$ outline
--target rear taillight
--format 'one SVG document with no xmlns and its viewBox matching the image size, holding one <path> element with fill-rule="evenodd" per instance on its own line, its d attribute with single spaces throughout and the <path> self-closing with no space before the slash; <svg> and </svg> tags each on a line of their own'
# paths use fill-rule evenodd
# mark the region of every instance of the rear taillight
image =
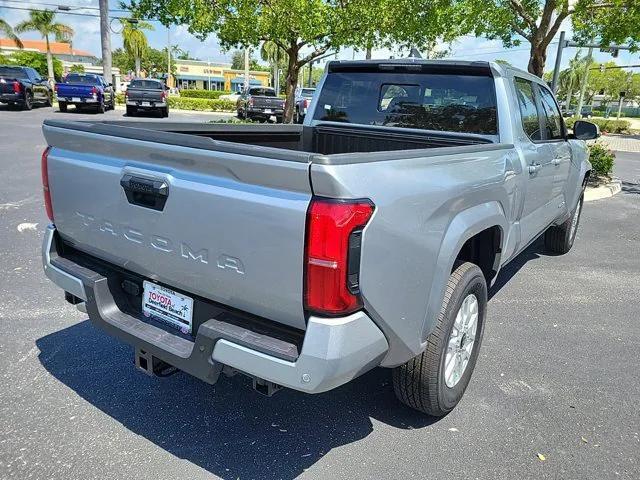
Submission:
<svg viewBox="0 0 640 480">
<path fill-rule="evenodd" d="M 161 95 L 161 100 L 164 101 L 165 101 L 167 95 L 166 92 L 162 92 Z"/>
<path fill-rule="evenodd" d="M 308 99 L 304 99 L 304 108 L 308 108 L 308 103 L 309 105 Z"/>
<path fill-rule="evenodd" d="M 58 91 L 59 85 L 57 84 L 55 84 L 54 87 L 55 92 L 57 93 Z"/>
<path fill-rule="evenodd" d="M 93 86 L 91 90 L 92 95 L 97 95 L 98 91 L 97 87 Z"/>
<path fill-rule="evenodd" d="M 323 315 L 341 315 L 350 313 L 362 307 L 359 284 L 360 250 L 363 229 L 373 214 L 374 206 L 369 200 L 344 201 L 314 198 L 310 205 L 307 216 L 305 304 L 306 310 Z"/>
<path fill-rule="evenodd" d="M 254 100 L 253 98 L 249 98 L 248 103 L 248 105 L 253 106 L 254 104 Z"/>
<path fill-rule="evenodd" d="M 51 147 L 47 146 L 45 150 L 43 151 L 41 159 L 41 170 L 43 190 L 46 212 L 48 217 L 52 222 L 54 221 L 50 189 L 49 189 L 48 166 L 48 155 L 50 151 Z"/>
<path fill-rule="evenodd" d="M 129 96 L 128 90 L 126 90 L 124 94 L 126 98 L 127 97 Z"/>
<path fill-rule="evenodd" d="M 13 84 L 13 92 L 17 94 L 20 93 L 21 93 L 22 87 L 21 83 L 17 81 L 14 81 Z"/>
</svg>

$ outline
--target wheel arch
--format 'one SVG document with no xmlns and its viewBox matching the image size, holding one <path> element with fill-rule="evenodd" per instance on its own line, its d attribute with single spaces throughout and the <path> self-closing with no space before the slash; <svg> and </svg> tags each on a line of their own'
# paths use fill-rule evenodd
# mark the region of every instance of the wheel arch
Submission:
<svg viewBox="0 0 640 480">
<path fill-rule="evenodd" d="M 507 233 L 508 222 L 501 204 L 496 200 L 471 207 L 456 214 L 449 224 L 442 241 L 436 264 L 433 281 L 422 329 L 422 342 L 425 342 L 432 330 L 443 299 L 446 285 L 450 275 L 458 261 L 473 261 L 473 258 L 490 252 L 490 258 L 483 262 L 485 268 L 481 265 L 488 287 L 498 274 Z"/>
</svg>

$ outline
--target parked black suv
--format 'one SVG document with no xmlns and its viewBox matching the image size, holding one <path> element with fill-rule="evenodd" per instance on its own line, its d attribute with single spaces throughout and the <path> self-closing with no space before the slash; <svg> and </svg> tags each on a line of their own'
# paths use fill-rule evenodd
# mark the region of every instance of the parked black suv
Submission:
<svg viewBox="0 0 640 480">
<path fill-rule="evenodd" d="M 32 68 L 23 66 L 0 65 L 0 103 L 5 103 L 11 106 L 18 105 L 23 109 L 27 110 L 31 110 L 34 104 L 38 103 L 47 106 L 52 106 L 53 98 L 53 91 L 48 81 L 40 76 L 37 71 Z"/>
</svg>

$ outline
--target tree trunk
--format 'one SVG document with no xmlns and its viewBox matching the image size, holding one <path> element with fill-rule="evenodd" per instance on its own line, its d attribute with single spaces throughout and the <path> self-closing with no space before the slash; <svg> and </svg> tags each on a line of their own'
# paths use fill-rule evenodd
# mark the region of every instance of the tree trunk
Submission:
<svg viewBox="0 0 640 480">
<path fill-rule="evenodd" d="M 367 46 L 365 55 L 365 59 L 370 60 L 372 57 L 372 48 L 369 46 Z"/>
<path fill-rule="evenodd" d="M 295 43 L 292 43 L 290 48 L 287 50 L 288 58 L 288 62 L 287 75 L 285 81 L 285 90 L 286 96 L 283 123 L 292 123 L 293 119 L 295 104 L 295 91 L 297 87 L 299 74 L 300 70 L 303 65 L 299 65 L 298 58 L 299 49 Z"/>
<path fill-rule="evenodd" d="M 45 36 L 46 44 L 46 49 L 47 53 L 46 54 L 48 74 L 48 78 L 49 82 L 53 85 L 55 81 L 54 75 L 53 58 L 50 49 L 50 47 L 48 35 Z"/>
<path fill-rule="evenodd" d="M 140 57 L 136 56 L 135 59 L 135 73 L 136 77 L 140 77 L 141 64 L 141 60 Z"/>
<path fill-rule="evenodd" d="M 528 71 L 533 74 L 541 78 L 543 76 L 546 59 L 546 47 L 541 43 L 535 42 L 531 42 L 530 57 L 528 67 Z"/>
</svg>

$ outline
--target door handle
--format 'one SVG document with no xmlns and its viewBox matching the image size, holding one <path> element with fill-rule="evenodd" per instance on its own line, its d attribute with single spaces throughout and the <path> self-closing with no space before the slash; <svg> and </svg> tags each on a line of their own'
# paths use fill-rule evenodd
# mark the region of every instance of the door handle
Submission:
<svg viewBox="0 0 640 480">
<path fill-rule="evenodd" d="M 528 173 L 532 175 L 538 172 L 542 167 L 542 165 L 538 163 L 535 163 L 528 166 Z"/>
</svg>

